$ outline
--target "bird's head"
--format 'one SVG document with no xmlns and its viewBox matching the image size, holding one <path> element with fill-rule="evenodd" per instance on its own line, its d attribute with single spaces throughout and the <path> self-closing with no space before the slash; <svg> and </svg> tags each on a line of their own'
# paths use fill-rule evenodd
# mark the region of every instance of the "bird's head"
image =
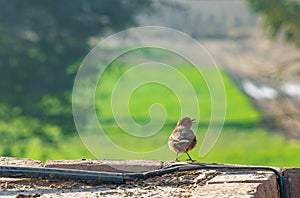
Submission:
<svg viewBox="0 0 300 198">
<path fill-rule="evenodd" d="M 195 120 L 196 119 L 192 119 L 188 117 L 184 117 L 182 118 L 178 121 L 177 126 L 184 126 L 190 128 L 191 128 L 192 125 Z"/>
</svg>

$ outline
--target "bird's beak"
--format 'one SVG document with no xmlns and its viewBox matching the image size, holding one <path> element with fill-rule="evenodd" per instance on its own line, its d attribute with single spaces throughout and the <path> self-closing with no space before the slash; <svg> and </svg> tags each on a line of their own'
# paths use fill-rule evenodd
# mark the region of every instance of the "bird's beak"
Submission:
<svg viewBox="0 0 300 198">
<path fill-rule="evenodd" d="M 191 119 L 192 123 L 193 122 L 197 121 L 195 119 Z"/>
</svg>

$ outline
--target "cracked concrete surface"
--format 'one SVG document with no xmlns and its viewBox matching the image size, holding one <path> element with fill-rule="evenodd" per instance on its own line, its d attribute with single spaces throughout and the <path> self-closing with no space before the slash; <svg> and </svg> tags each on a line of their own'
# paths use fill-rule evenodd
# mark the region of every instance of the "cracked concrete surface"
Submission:
<svg viewBox="0 0 300 198">
<path fill-rule="evenodd" d="M 0 196 L 3 197 L 90 197 L 200 197 L 279 197 L 279 193 L 276 178 L 273 172 L 267 171 L 245 170 L 214 170 L 197 170 L 172 173 L 154 177 L 144 180 L 129 181 L 123 184 L 105 184 L 95 185 L 72 181 L 63 181 L 52 179 L 51 180 L 36 178 L 4 178 L 0 177 Z M 27 159 L 22 159 L 8 158 L 0 157 L 0 165 L 18 165 L 25 166 L 40 167 L 41 163 Z M 80 161 L 83 168 L 82 160 L 58 161 L 60 168 L 64 164 L 69 167 L 71 162 L 75 164 Z M 123 163 L 129 171 L 130 167 L 128 164 L 135 163 L 124 159 Z M 112 164 L 115 160 L 98 160 L 103 164 Z M 97 165 L 97 159 L 92 162 Z M 153 164 L 158 164 L 155 160 Z M 117 163 L 121 164 L 122 160 Z M 87 164 L 91 164 L 91 160 Z M 152 170 L 150 166 L 149 170 Z"/>
</svg>

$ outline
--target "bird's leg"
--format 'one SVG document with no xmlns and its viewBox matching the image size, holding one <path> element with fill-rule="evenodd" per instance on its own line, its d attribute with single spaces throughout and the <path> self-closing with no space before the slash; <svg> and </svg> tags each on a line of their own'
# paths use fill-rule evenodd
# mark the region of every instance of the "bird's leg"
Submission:
<svg viewBox="0 0 300 198">
<path fill-rule="evenodd" d="M 194 162 L 195 160 L 192 159 L 188 153 L 189 152 L 186 152 L 187 156 L 188 156 L 190 161 Z"/>
<path fill-rule="evenodd" d="M 176 160 L 174 161 L 179 162 L 178 157 L 178 153 L 176 151 Z"/>
</svg>

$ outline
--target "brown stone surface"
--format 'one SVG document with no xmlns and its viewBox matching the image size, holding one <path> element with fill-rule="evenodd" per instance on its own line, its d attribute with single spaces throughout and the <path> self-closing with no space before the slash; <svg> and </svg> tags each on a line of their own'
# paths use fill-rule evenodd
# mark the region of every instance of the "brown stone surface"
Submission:
<svg viewBox="0 0 300 198">
<path fill-rule="evenodd" d="M 246 170 L 228 170 L 208 181 L 206 185 L 201 188 L 198 188 L 194 196 L 195 197 L 200 197 L 198 196 L 205 197 L 248 197 L 267 198 L 265 197 L 279 198 L 279 192 L 277 188 L 276 178 L 273 172 L 264 171 Z"/>
<path fill-rule="evenodd" d="M 273 172 L 251 171 L 230 171 L 226 170 L 222 171 L 210 170 L 195 170 L 193 171 L 176 172 L 157 177 L 150 178 L 146 180 L 142 180 L 127 182 L 124 184 L 103 184 L 95 186 L 77 182 L 69 181 L 30 179 L 0 179 L 0 186 L 2 190 L 0 192 L 0 196 L 16 196 L 17 194 L 34 195 L 38 195 L 42 197 L 221 197 L 270 197 L 275 198 L 279 197 L 276 190 L 272 193 L 267 192 L 262 194 L 256 190 L 263 182 L 267 182 L 272 176 Z"/>
<path fill-rule="evenodd" d="M 0 155 L 0 165 L 3 166 L 22 166 L 39 167 L 43 167 L 43 163 L 41 161 L 29 159 L 23 158 L 19 158 L 5 157 L 1 157 Z"/>
<path fill-rule="evenodd" d="M 0 196 L 11 197 L 29 195 L 43 197 L 270 197 L 275 198 L 279 197 L 279 191 L 277 186 L 276 177 L 272 171 L 246 170 L 231 170 L 227 169 L 217 170 L 204 169 L 190 171 L 176 172 L 154 177 L 144 180 L 129 181 L 124 184 L 104 184 L 94 185 L 72 181 L 63 181 L 51 179 L 51 180 L 35 178 L 0 178 Z M 160 169 L 163 165 L 161 161 L 137 160 L 127 160 L 123 161 L 113 160 L 58 160 L 47 162 L 47 167 L 51 167 L 59 168 L 58 164 L 64 168 L 82 168 L 86 170 L 91 170 L 100 169 L 101 171 L 109 169 L 116 171 L 121 167 L 126 169 L 126 171 L 137 170 L 142 171 L 145 166 L 148 172 L 150 168 Z M 42 164 L 32 160 L 8 158 L 0 158 L 3 166 L 4 161 L 10 165 L 34 166 Z M 118 168 L 108 166 L 109 164 L 117 165 Z M 293 172 L 285 172 L 288 174 L 293 174 Z M 170 162 L 165 164 L 170 165 Z"/>
<path fill-rule="evenodd" d="M 280 196 L 279 185 L 278 187 L 276 175 L 273 172 L 273 174 L 269 176 L 268 180 L 262 180 L 262 182 L 260 183 L 256 189 L 255 197 L 258 198 L 274 197 L 278 197 L 279 198 Z"/>
<path fill-rule="evenodd" d="M 124 173 L 133 172 L 145 172 L 153 170 L 160 169 L 163 167 L 163 162 L 158 160 L 48 160 L 45 165 L 45 167 L 52 168 L 60 168 L 73 169 L 86 170 L 95 171 L 116 172 L 120 172 Z"/>
<path fill-rule="evenodd" d="M 283 169 L 283 172 L 282 170 L 284 176 L 289 178 L 290 185 L 292 196 L 293 197 L 299 197 L 300 195 L 300 168 L 285 168 L 287 169 Z"/>
</svg>

